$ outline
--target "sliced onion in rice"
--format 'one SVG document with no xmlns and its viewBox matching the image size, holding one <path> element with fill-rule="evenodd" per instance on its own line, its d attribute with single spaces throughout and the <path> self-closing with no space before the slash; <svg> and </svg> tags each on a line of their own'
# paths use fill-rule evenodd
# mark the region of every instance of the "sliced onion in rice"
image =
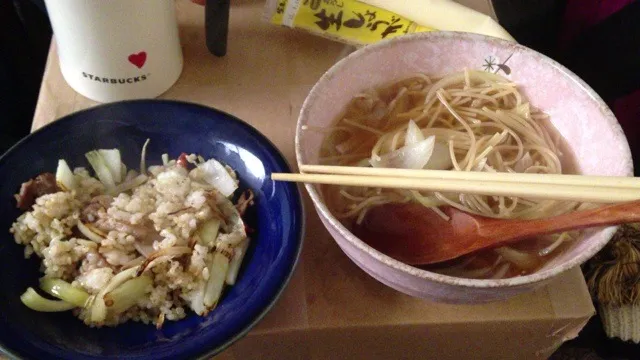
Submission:
<svg viewBox="0 0 640 360">
<path fill-rule="evenodd" d="M 169 163 L 169 155 L 166 153 L 165 153 L 161 155 L 163 166 L 167 166 Z"/>
<path fill-rule="evenodd" d="M 143 145 L 141 153 L 140 166 L 140 173 L 142 174 L 146 174 L 146 157 L 147 147 L 150 141 L 150 139 L 147 139 Z"/>
<path fill-rule="evenodd" d="M 145 261 L 140 267 L 138 271 L 138 276 L 144 272 L 150 269 L 158 263 L 164 261 L 169 260 L 176 257 L 186 255 L 192 253 L 192 249 L 186 246 L 175 246 L 173 247 L 160 249 L 150 254 Z"/>
<path fill-rule="evenodd" d="M 237 183 L 224 166 L 214 159 L 210 159 L 203 163 L 197 166 L 200 169 L 203 180 L 212 186 L 226 197 L 227 197 L 233 194 L 237 188 Z"/>
<path fill-rule="evenodd" d="M 74 305 L 77 307 L 83 307 L 89 297 L 89 293 L 82 289 L 73 286 L 69 283 L 60 279 L 45 278 L 40 281 L 40 288 L 47 293 L 66 302 Z"/>
<path fill-rule="evenodd" d="M 105 164 L 111 173 L 114 181 L 116 184 L 121 182 L 124 174 L 122 172 L 122 165 L 120 151 L 116 149 L 99 149 L 98 152 L 101 156 Z"/>
<path fill-rule="evenodd" d="M 105 231 L 99 228 L 92 223 L 83 224 L 93 232 L 99 235 L 104 238 L 106 238 L 108 235 L 109 234 Z"/>
<path fill-rule="evenodd" d="M 206 284 L 206 280 L 201 282 L 196 285 L 196 288 L 186 293 L 182 293 L 180 296 L 188 303 L 190 308 L 197 314 L 200 316 L 206 315 L 207 311 L 204 305 L 204 296 Z"/>
<path fill-rule="evenodd" d="M 104 159 L 98 151 L 94 150 L 89 152 L 85 154 L 85 156 L 89 162 L 98 178 L 109 191 L 113 189 L 116 184 L 113 176 L 111 172 Z"/>
<path fill-rule="evenodd" d="M 212 191 L 207 194 L 207 200 L 215 202 L 209 206 L 214 210 L 217 209 L 221 211 L 227 222 L 225 229 L 224 229 L 226 233 L 219 234 L 216 243 L 222 246 L 233 247 L 237 246 L 240 242 L 246 238 L 246 231 L 244 221 L 233 203 L 217 191 Z"/>
<path fill-rule="evenodd" d="M 107 314 L 107 310 L 106 305 L 102 296 L 94 296 L 91 307 L 89 313 L 89 319 L 91 323 L 97 324 L 101 325 L 106 318 Z"/>
<path fill-rule="evenodd" d="M 138 253 L 139 253 L 145 258 L 147 258 L 155 251 L 153 247 L 153 243 L 141 242 L 136 240 L 134 243 L 134 247 Z"/>
<path fill-rule="evenodd" d="M 87 247 L 91 249 L 97 249 L 98 245 L 96 242 L 84 239 L 76 239 L 77 244 L 83 246 Z"/>
<path fill-rule="evenodd" d="M 73 173 L 66 161 L 61 158 L 58 162 L 56 173 L 56 182 L 61 189 L 65 191 L 71 191 L 77 189 L 77 182 Z"/>
<path fill-rule="evenodd" d="M 163 256 L 156 257 L 152 260 L 143 262 L 141 266 L 138 271 L 138 276 L 142 274 L 146 271 L 149 271 L 159 264 L 172 260 L 176 256 L 170 256 L 167 255 Z"/>
<path fill-rule="evenodd" d="M 229 269 L 230 260 L 234 254 L 228 249 L 224 248 L 220 248 L 215 251 L 212 262 L 209 266 L 209 277 L 205 289 L 203 302 L 206 309 L 209 311 L 213 310 L 216 306 L 221 296 L 225 284 L 225 280 Z"/>
<path fill-rule="evenodd" d="M 130 181 L 139 175 L 137 171 L 132 169 L 126 173 L 125 179 L 124 177 L 124 182 L 126 182 Z"/>
<path fill-rule="evenodd" d="M 100 230 L 99 230 L 94 226 L 90 224 L 89 223 L 85 224 L 81 221 L 78 221 L 77 226 L 78 230 L 85 236 L 90 240 L 96 242 L 96 243 L 100 243 L 105 239 L 102 235 Z"/>
<path fill-rule="evenodd" d="M 91 323 L 102 324 L 106 318 L 107 314 L 107 307 L 103 296 L 112 291 L 117 287 L 132 278 L 136 277 L 139 267 L 135 267 L 121 271 L 111 278 L 111 279 L 104 288 L 102 288 L 100 292 L 94 296 L 92 296 L 85 306 L 89 307 L 90 313 L 90 318 Z"/>
<path fill-rule="evenodd" d="M 152 260 L 159 257 L 164 256 L 173 256 L 171 257 L 179 256 L 187 254 L 189 254 L 193 251 L 189 247 L 183 246 L 175 246 L 173 247 L 165 248 L 158 250 L 151 254 L 148 258 L 148 260 Z"/>
<path fill-rule="evenodd" d="M 234 248 L 233 256 L 230 262 L 229 269 L 225 280 L 226 284 L 230 285 L 234 285 L 236 281 L 238 274 L 242 264 L 243 259 L 247 251 L 251 239 L 247 238 L 241 242 L 238 246 Z"/>
<path fill-rule="evenodd" d="M 50 300 L 43 297 L 36 292 L 33 288 L 29 287 L 21 296 L 20 298 L 23 304 L 33 310 L 41 312 L 58 312 L 67 311 L 72 309 L 76 307 L 75 305 L 59 300 Z"/>
<path fill-rule="evenodd" d="M 221 220 L 217 218 L 213 218 L 208 220 L 202 224 L 198 230 L 198 235 L 203 245 L 209 245 L 213 244 L 218 236 L 221 224 Z"/>
<path fill-rule="evenodd" d="M 114 195 L 134 189 L 140 186 L 146 182 L 150 178 L 144 174 L 140 174 L 133 178 L 125 181 L 114 188 L 112 192 Z"/>
<path fill-rule="evenodd" d="M 153 281 L 151 277 L 143 275 L 126 281 L 104 296 L 104 300 L 109 312 L 112 314 L 119 314 L 127 310 L 133 306 L 150 291 Z"/>
<path fill-rule="evenodd" d="M 435 141 L 435 136 L 431 136 L 426 139 L 410 145 L 406 145 L 398 149 L 383 155 L 377 156 L 373 156 L 370 160 L 371 166 L 378 168 L 394 168 L 417 169 L 421 169 L 425 167 L 429 161 L 433 152 Z"/>
<path fill-rule="evenodd" d="M 122 265 L 122 270 L 128 269 L 132 267 L 138 266 L 144 263 L 145 259 L 146 259 L 145 256 L 140 256 Z"/>
</svg>

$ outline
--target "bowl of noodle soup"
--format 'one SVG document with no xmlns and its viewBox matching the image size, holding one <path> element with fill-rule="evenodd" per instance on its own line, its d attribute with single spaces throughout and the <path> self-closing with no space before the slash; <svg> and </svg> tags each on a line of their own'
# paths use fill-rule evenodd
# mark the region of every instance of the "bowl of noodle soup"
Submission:
<svg viewBox="0 0 640 360">
<path fill-rule="evenodd" d="M 296 153 L 299 164 L 311 164 L 466 171 L 549 173 L 621 176 L 633 176 L 633 168 L 628 143 L 615 117 L 598 95 L 573 73 L 547 57 L 521 45 L 481 35 L 451 32 L 432 32 L 404 36 L 362 48 L 337 63 L 315 85 L 302 106 L 296 131 Z M 504 299 L 542 286 L 559 274 L 581 264 L 597 253 L 610 239 L 617 227 L 599 228 L 540 237 L 474 253 L 443 263 L 420 267 L 407 265 L 376 250 L 354 234 L 372 208 L 397 203 L 421 204 L 446 217 L 438 207 L 450 206 L 472 213 L 495 218 L 542 218 L 596 206 L 592 204 L 574 202 L 418 191 L 316 185 L 306 184 L 306 188 L 324 225 L 347 256 L 372 277 L 403 293 L 431 300 L 452 303 L 480 303 Z"/>
</svg>

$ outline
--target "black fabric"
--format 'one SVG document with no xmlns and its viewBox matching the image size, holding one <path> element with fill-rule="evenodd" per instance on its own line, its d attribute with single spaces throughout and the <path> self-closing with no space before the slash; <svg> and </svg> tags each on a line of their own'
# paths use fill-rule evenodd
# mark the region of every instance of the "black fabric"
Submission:
<svg viewBox="0 0 640 360">
<path fill-rule="evenodd" d="M 51 31 L 42 0 L 0 0 L 0 152 L 4 151 L 20 138 L 28 134 L 31 124 L 51 38 Z"/>
<path fill-rule="evenodd" d="M 640 359 L 640 345 L 630 342 L 626 342 L 619 339 L 609 339 L 606 335 L 599 316 L 597 315 L 590 319 L 577 338 L 564 343 L 552 356 L 549 360 L 571 360 L 575 359 L 596 360 L 635 360 Z"/>
<path fill-rule="evenodd" d="M 565 49 L 558 54 L 558 60 L 573 71 L 595 89 L 603 99 L 609 103 L 640 88 L 640 1 L 635 1 L 607 19 L 583 33 Z"/>
<path fill-rule="evenodd" d="M 521 44 L 543 53 L 549 56 L 554 57 L 557 39 L 566 4 L 566 0 L 491 0 L 500 24 Z"/>
</svg>

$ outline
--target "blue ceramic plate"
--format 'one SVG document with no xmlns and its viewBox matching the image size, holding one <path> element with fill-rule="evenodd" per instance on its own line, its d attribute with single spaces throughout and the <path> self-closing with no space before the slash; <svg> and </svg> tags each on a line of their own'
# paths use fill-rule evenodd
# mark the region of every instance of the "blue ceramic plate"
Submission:
<svg viewBox="0 0 640 360">
<path fill-rule="evenodd" d="M 107 104 L 69 115 L 28 136 L 0 158 L 0 325 L 0 345 L 10 357 L 36 359 L 190 359 L 210 356 L 220 351 L 242 336 L 268 312 L 288 282 L 300 254 L 303 232 L 303 214 L 300 194 L 296 185 L 270 181 L 271 172 L 290 172 L 287 163 L 272 143 L 251 126 L 225 113 L 195 104 L 167 101 L 145 100 Z M 163 152 L 175 159 L 181 152 L 198 153 L 207 158 L 213 157 L 237 170 L 241 189 L 251 188 L 256 196 L 256 204 L 246 215 L 247 224 L 256 230 L 235 287 L 228 288 L 217 308 L 206 317 L 200 317 L 192 313 L 178 322 L 167 321 L 160 331 L 153 326 L 130 322 L 113 328 L 91 329 L 68 313 L 41 313 L 30 310 L 20 302 L 19 297 L 28 286 L 35 286 L 39 277 L 39 258 L 24 259 L 22 246 L 17 245 L 9 231 L 10 225 L 20 213 L 15 207 L 13 196 L 23 182 L 45 171 L 55 172 L 58 159 L 63 158 L 73 167 L 88 166 L 83 154 L 95 148 L 119 148 L 128 167 L 137 168 L 141 147 L 147 137 L 151 140 L 148 148 L 147 164 L 160 164 Z"/>
</svg>

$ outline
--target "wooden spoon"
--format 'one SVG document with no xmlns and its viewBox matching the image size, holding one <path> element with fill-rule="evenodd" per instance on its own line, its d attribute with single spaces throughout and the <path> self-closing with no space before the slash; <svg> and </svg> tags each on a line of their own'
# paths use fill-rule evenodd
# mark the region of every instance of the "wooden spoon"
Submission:
<svg viewBox="0 0 640 360">
<path fill-rule="evenodd" d="M 440 208 L 451 218 L 448 222 L 433 211 L 419 204 L 386 204 L 370 209 L 360 225 L 354 227 L 354 234 L 371 246 L 391 257 L 410 265 L 425 265 L 453 259 L 478 250 L 497 247 L 532 237 L 591 227 L 628 223 L 640 221 L 640 200 L 626 203 L 604 206 L 594 209 L 574 212 L 548 218 L 532 220 L 509 220 L 489 218 L 467 213 L 451 207 Z"/>
</svg>

